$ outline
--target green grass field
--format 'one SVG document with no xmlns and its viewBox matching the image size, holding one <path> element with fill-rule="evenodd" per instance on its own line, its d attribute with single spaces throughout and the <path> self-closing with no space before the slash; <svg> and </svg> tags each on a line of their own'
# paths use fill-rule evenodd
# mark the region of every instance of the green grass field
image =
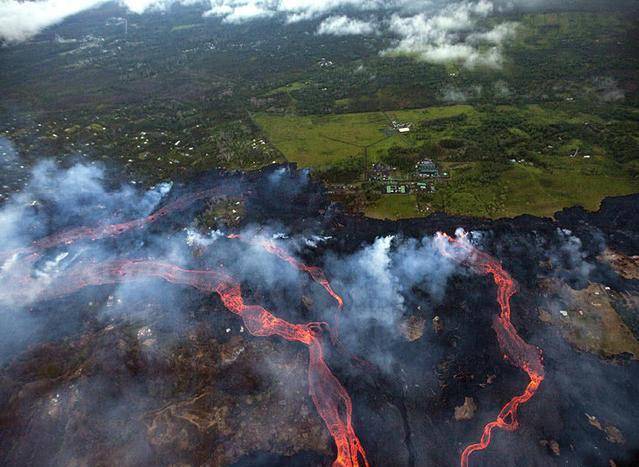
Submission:
<svg viewBox="0 0 639 467">
<path fill-rule="evenodd" d="M 371 161 L 376 160 L 376 155 L 394 145 L 405 146 L 413 146 L 419 144 L 414 131 L 408 134 L 387 134 L 391 119 L 415 125 L 421 122 L 465 114 L 467 118 L 463 125 L 468 126 L 476 125 L 480 115 L 471 105 L 452 105 L 422 109 L 315 116 L 275 115 L 263 113 L 253 116 L 256 122 L 288 160 L 304 167 L 319 168 L 354 156 L 361 155 L 365 146 L 369 146 L 369 156 Z M 523 107 L 502 106 L 496 107 L 499 112 L 516 112 L 532 123 L 548 125 L 561 122 L 580 123 L 599 121 L 596 117 L 584 114 L 576 114 L 544 109 L 535 104 Z M 453 129 L 432 130 L 426 129 L 420 131 L 433 141 L 456 135 Z M 518 128 L 512 132 L 522 132 Z"/>
<path fill-rule="evenodd" d="M 465 113 L 471 118 L 477 114 L 471 106 L 457 105 L 453 106 L 434 107 L 425 109 L 345 114 L 322 116 L 306 116 L 258 114 L 254 117 L 255 121 L 268 136 L 271 141 L 284 155 L 290 162 L 295 162 L 302 167 L 320 168 L 347 158 L 362 154 L 365 146 L 369 147 L 370 160 L 374 161 L 378 153 L 394 145 L 411 146 L 417 144 L 414 135 L 393 133 L 389 136 L 387 132 L 391 125 L 391 120 L 415 124 L 424 120 L 453 116 Z"/>
<path fill-rule="evenodd" d="M 592 210 L 597 209 L 603 197 L 639 192 L 639 179 L 630 177 L 600 146 L 585 143 L 577 138 L 567 138 L 539 156 L 546 167 L 524 163 L 515 163 L 496 180 L 488 184 L 478 182 L 471 176 L 476 168 L 476 162 L 454 159 L 437 161 L 443 169 L 451 172 L 451 179 L 434 198 L 433 209 L 442 209 L 450 213 L 492 217 L 508 217 L 524 214 L 548 216 L 565 207 L 580 205 Z M 340 161 L 363 154 L 363 147 L 368 146 L 369 163 L 374 161 L 392 145 L 417 146 L 427 141 L 438 142 L 446 138 L 456 137 L 463 129 L 478 126 L 484 114 L 470 105 L 453 105 L 423 109 L 316 116 L 274 115 L 262 113 L 255 116 L 255 121 L 287 160 L 297 163 L 300 167 L 323 168 Z M 493 111 L 515 114 L 523 121 L 540 127 L 563 123 L 579 125 L 588 124 L 604 124 L 598 116 L 555 108 L 545 108 L 535 104 L 523 106 L 498 106 Z M 396 219 L 424 215 L 417 208 L 415 195 L 387 195 L 368 207 L 366 214 L 372 217 Z M 467 116 L 461 122 L 446 126 L 426 124 L 418 128 L 420 122 L 462 115 Z M 408 135 L 389 132 L 391 120 L 414 124 Z M 514 127 L 507 131 L 513 138 L 525 141 L 531 138 L 523 129 Z M 583 149 L 576 158 L 567 157 L 578 148 Z"/>
<path fill-rule="evenodd" d="M 289 93 L 292 91 L 303 89 L 307 85 L 302 82 L 295 82 L 273 89 L 263 95 L 267 97 L 275 95 L 282 93 Z"/>
<path fill-rule="evenodd" d="M 465 179 L 464 175 L 472 172 L 474 164 L 463 164 L 460 169 L 451 168 L 453 176 L 449 184 L 438 192 L 434 198 L 434 207 L 455 214 L 469 214 L 492 218 L 509 217 L 525 214 L 550 217 L 557 211 L 565 207 L 580 205 L 590 210 L 597 210 L 603 197 L 623 195 L 639 192 L 639 180 L 631 178 L 620 172 L 620 167 L 603 157 L 594 157 L 590 159 L 549 156 L 544 158 L 549 168 L 543 169 L 525 164 L 513 164 L 512 168 L 503 173 L 499 179 L 489 184 L 474 183 Z"/>
<path fill-rule="evenodd" d="M 599 157 L 588 160 L 564 158 L 553 158 L 550 171 L 519 164 L 502 177 L 503 189 L 508 197 L 501 207 L 494 213 L 492 217 L 505 216 L 509 217 L 526 213 L 542 216 L 550 216 L 562 207 L 580 205 L 590 210 L 597 210 L 602 199 L 607 196 L 625 195 L 639 191 L 639 180 L 630 178 L 619 172 L 620 168 L 614 164 L 610 164 L 605 158 Z"/>
<path fill-rule="evenodd" d="M 381 219 L 388 219 L 393 220 L 418 217 L 421 215 L 417 208 L 416 196 L 411 194 L 405 195 L 393 194 L 395 195 L 384 195 L 377 201 L 366 209 L 365 215 L 372 218 Z"/>
</svg>

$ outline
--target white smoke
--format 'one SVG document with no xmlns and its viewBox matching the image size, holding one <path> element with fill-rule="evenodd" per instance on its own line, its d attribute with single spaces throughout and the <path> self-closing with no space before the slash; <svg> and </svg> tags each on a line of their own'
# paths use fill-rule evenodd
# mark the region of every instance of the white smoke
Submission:
<svg viewBox="0 0 639 467">
<path fill-rule="evenodd" d="M 15 145 L 9 139 L 0 136 L 0 158 L 4 163 L 11 162 L 15 162 L 18 158 L 18 154 Z"/>
<path fill-rule="evenodd" d="M 162 183 L 145 192 L 139 192 L 129 185 L 125 185 L 114 191 L 105 187 L 105 170 L 97 165 L 76 164 L 67 169 L 61 168 L 52 161 L 46 160 L 35 165 L 31 172 L 31 178 L 24 190 L 14 194 L 5 202 L 0 210 L 0 241 L 4 249 L 18 248 L 28 246 L 30 242 L 48 233 L 44 230 L 48 227 L 62 227 L 79 219 L 94 225 L 103 222 L 107 219 L 120 220 L 148 215 L 171 189 L 172 183 Z"/>
<path fill-rule="evenodd" d="M 205 235 L 192 228 L 185 229 L 186 235 L 186 244 L 191 247 L 197 246 L 198 247 L 207 247 L 211 245 L 221 238 L 224 237 L 224 233 L 218 230 L 212 231 Z"/>
</svg>

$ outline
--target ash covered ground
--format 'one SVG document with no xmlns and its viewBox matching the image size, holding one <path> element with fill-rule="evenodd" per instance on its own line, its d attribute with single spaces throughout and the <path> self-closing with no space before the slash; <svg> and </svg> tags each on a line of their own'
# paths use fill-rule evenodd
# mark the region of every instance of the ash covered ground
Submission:
<svg viewBox="0 0 639 467">
<path fill-rule="evenodd" d="M 635 399 L 639 375 L 639 195 L 606 199 L 596 214 L 575 207 L 557 213 L 554 220 L 527 216 L 496 221 L 435 215 L 419 220 L 385 222 L 349 215 L 333 204 L 306 172 L 280 165 L 253 174 L 213 173 L 186 182 L 162 184 L 147 191 L 106 182 L 103 170 L 83 164 L 64 169 L 45 161 L 34 169 L 31 183 L 1 206 L 2 276 L 0 292 L 0 460 L 3 465 L 330 465 L 335 459 L 335 443 L 309 397 L 306 347 L 280 338 L 251 336 L 239 317 L 229 312 L 217 295 L 155 279 L 83 287 L 63 294 L 70 272 L 117 259 L 160 261 L 195 270 L 223 268 L 241 284 L 245 302 L 261 305 L 289 323 L 327 322 L 323 337 L 326 362 L 352 399 L 354 428 L 372 466 L 459 465 L 462 449 L 479 440 L 484 425 L 494 419 L 502 406 L 526 387 L 527 374 L 504 358 L 492 325 L 498 309 L 494 282 L 438 254 L 435 232 L 467 232 L 467 241 L 496 258 L 519 284 L 512 301 L 512 322 L 524 340 L 542 349 L 546 376 L 534 397 L 520 408 L 517 431 L 495 431 L 489 448 L 472 454 L 469 465 L 632 465 L 639 460 L 639 405 Z M 33 245 L 43 238 L 81 226 L 103 226 L 151 216 L 185 196 L 214 189 L 207 195 L 142 225 L 111 235 L 89 235 L 72 242 L 43 242 L 34 255 Z M 271 242 L 304 264 L 321 267 L 333 290 L 345 300 L 343 310 L 312 277 L 260 246 L 259 239 Z M 249 241 L 226 238 L 234 233 Z"/>
</svg>

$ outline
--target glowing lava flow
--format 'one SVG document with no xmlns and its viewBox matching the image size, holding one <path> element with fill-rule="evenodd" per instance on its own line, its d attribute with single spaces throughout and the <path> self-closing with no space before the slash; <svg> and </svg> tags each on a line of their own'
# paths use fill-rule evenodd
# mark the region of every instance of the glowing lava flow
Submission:
<svg viewBox="0 0 639 467">
<path fill-rule="evenodd" d="M 292 324 L 275 316 L 260 305 L 245 305 L 241 292 L 240 285 L 225 273 L 207 270 L 187 270 L 174 265 L 153 261 L 140 261 L 123 260 L 99 264 L 98 263 L 79 266 L 59 277 L 48 293 L 48 297 L 67 295 L 86 286 L 119 283 L 152 277 L 162 279 L 172 283 L 189 285 L 205 293 L 217 293 L 227 309 L 241 317 L 248 331 L 255 336 L 279 336 L 289 341 L 301 342 L 309 348 L 309 364 L 308 371 L 309 393 L 320 416 L 325 423 L 336 445 L 337 457 L 333 463 L 333 467 L 350 467 L 369 466 L 364 449 L 352 426 L 352 402 L 347 392 L 325 363 L 321 338 L 321 329 L 326 323 Z"/>
<path fill-rule="evenodd" d="M 226 238 L 233 239 L 238 239 L 250 243 L 256 243 L 268 252 L 287 262 L 297 269 L 308 274 L 315 282 L 323 287 L 336 301 L 340 310 L 343 308 L 343 298 L 333 290 L 331 285 L 321 268 L 314 266 L 309 266 L 299 261 L 290 255 L 283 249 L 279 247 L 272 241 L 264 239 L 254 240 L 256 239 L 248 239 L 238 234 L 229 234 Z"/>
<path fill-rule="evenodd" d="M 369 467 L 365 451 L 352 426 L 352 401 L 345 389 L 325 363 L 320 331 L 327 323 L 293 324 L 275 316 L 261 306 L 244 304 L 240 285 L 224 272 L 205 270 L 187 270 L 171 264 L 155 261 L 120 260 L 106 263 L 90 263 L 73 267 L 60 275 L 41 292 L 39 299 L 67 295 L 87 286 L 118 283 L 149 278 L 157 278 L 176 284 L 188 285 L 206 293 L 217 293 L 227 309 L 241 317 L 248 331 L 255 336 L 279 336 L 291 342 L 298 342 L 306 346 L 309 352 L 308 380 L 309 393 L 318 412 L 334 440 L 338 452 L 333 467 Z M 499 262 L 488 255 L 475 249 L 470 243 L 439 234 L 441 254 L 470 265 L 480 274 L 492 276 L 497 288 L 497 299 L 501 310 L 493 323 L 500 349 L 511 363 L 526 372 L 530 380 L 524 392 L 507 402 L 494 420 L 485 425 L 480 441 L 465 448 L 461 456 L 461 467 L 468 467 L 470 454 L 489 447 L 493 430 L 497 428 L 512 431 L 518 428 L 518 408 L 534 396 L 544 378 L 544 371 L 540 349 L 523 341 L 511 322 L 510 298 L 515 294 L 515 283 Z M 27 255 L 25 262 L 34 261 L 45 249 L 89 239 L 93 241 L 116 236 L 136 228 L 141 228 L 175 211 L 184 209 L 196 201 L 214 196 L 220 192 L 220 187 L 183 196 L 164 206 L 149 216 L 123 223 L 93 227 L 80 227 L 37 240 L 27 247 L 0 255 L 1 259 L 14 255 Z M 277 256 L 297 269 L 306 273 L 336 300 L 339 309 L 343 308 L 343 300 L 332 288 L 322 269 L 314 266 L 308 266 L 289 255 L 272 241 L 249 239 L 234 234 L 227 237 L 256 243 L 270 253 Z M 26 288 L 33 279 L 28 276 L 17 282 Z"/>
<path fill-rule="evenodd" d="M 440 245 L 441 253 L 458 261 L 467 263 L 479 273 L 492 276 L 497 288 L 497 298 L 500 308 L 500 314 L 496 316 L 493 325 L 499 345 L 505 356 L 511 363 L 526 372 L 530 380 L 523 393 L 514 397 L 503 406 L 495 420 L 486 424 L 479 442 L 467 446 L 461 454 L 461 467 L 468 467 L 469 457 L 473 452 L 486 449 L 490 445 L 492 432 L 496 428 L 513 431 L 518 428 L 518 408 L 534 396 L 544 378 L 544 370 L 541 352 L 537 347 L 527 343 L 521 338 L 511 322 L 510 298 L 516 293 L 516 286 L 514 280 L 503 268 L 499 262 L 487 254 L 476 249 L 467 241 L 452 238 L 444 234 L 438 234 L 445 243 Z"/>
<path fill-rule="evenodd" d="M 316 266 L 309 266 L 299 261 L 290 255 L 283 249 L 277 246 L 272 240 L 262 239 L 250 238 L 237 234 L 229 234 L 226 238 L 233 239 L 239 239 L 245 242 L 255 244 L 261 247 L 266 251 L 276 256 L 285 261 L 297 269 L 308 274 L 312 280 L 324 288 L 326 292 L 334 298 L 337 303 L 338 312 L 342 310 L 344 302 L 341 296 L 335 292 L 322 269 Z M 341 341 L 339 335 L 339 314 L 334 317 L 333 325 L 329 329 L 330 336 L 332 344 L 341 352 L 346 355 L 355 363 L 368 369 L 372 368 L 371 364 L 363 358 L 350 354 Z"/>
<path fill-rule="evenodd" d="M 263 242 L 262 245 L 265 250 L 277 256 L 290 264 L 299 270 L 307 273 L 314 281 L 320 285 L 336 300 L 339 309 L 343 309 L 343 299 L 333 290 L 331 285 L 321 268 L 314 266 L 309 266 L 296 260 L 296 259 L 288 255 L 286 251 L 277 246 L 272 242 Z"/>
<path fill-rule="evenodd" d="M 108 263 L 92 263 L 76 267 L 62 274 L 39 296 L 39 300 L 69 294 L 86 286 L 125 282 L 131 280 L 153 277 L 162 279 L 172 283 L 189 285 L 205 293 L 217 292 L 226 308 L 241 317 L 248 331 L 254 336 L 268 336 L 277 335 L 289 341 L 298 341 L 309 348 L 309 366 L 308 371 L 309 393 L 320 416 L 325 423 L 336 445 L 337 455 L 333 467 L 350 467 L 369 466 L 365 451 L 352 426 L 352 402 L 347 392 L 325 363 L 320 335 L 321 328 L 327 323 L 292 324 L 275 316 L 261 306 L 244 304 L 239 283 L 234 282 L 227 274 L 211 271 L 186 270 L 170 264 L 158 262 L 122 260 Z M 183 196 L 168 204 L 146 217 L 118 224 L 70 229 L 35 241 L 28 247 L 3 253 L 1 258 L 28 254 L 28 262 L 32 262 L 40 256 L 42 251 L 61 245 L 69 245 L 82 240 L 97 240 L 114 237 L 136 228 L 141 228 L 175 211 L 182 210 L 198 200 L 212 197 L 220 191 L 219 187 Z M 263 247 L 300 270 L 308 273 L 312 279 L 324 287 L 342 308 L 342 298 L 334 292 L 320 268 L 308 266 L 287 255 L 285 251 L 272 244 L 264 243 Z M 27 276 L 19 279 L 21 286 L 28 287 L 32 279 Z"/>
<path fill-rule="evenodd" d="M 114 237 L 135 229 L 144 227 L 176 211 L 183 210 L 199 200 L 207 198 L 213 198 L 221 192 L 220 186 L 216 188 L 205 190 L 185 195 L 162 207 L 148 216 L 121 223 L 89 227 L 82 226 L 57 233 L 32 242 L 30 246 L 0 254 L 0 263 L 5 261 L 9 257 L 16 255 L 29 255 L 32 262 L 38 258 L 40 251 L 62 245 L 70 245 L 79 241 L 86 240 L 95 241 L 109 237 Z"/>
</svg>

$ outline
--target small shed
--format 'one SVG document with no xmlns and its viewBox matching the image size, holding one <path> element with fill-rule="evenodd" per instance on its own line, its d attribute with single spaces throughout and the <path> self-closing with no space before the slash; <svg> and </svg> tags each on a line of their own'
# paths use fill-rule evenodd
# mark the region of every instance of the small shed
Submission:
<svg viewBox="0 0 639 467">
<path fill-rule="evenodd" d="M 408 187 L 405 185 L 396 185 L 390 184 L 385 186 L 385 193 L 388 194 L 407 194 L 408 192 Z"/>
</svg>

